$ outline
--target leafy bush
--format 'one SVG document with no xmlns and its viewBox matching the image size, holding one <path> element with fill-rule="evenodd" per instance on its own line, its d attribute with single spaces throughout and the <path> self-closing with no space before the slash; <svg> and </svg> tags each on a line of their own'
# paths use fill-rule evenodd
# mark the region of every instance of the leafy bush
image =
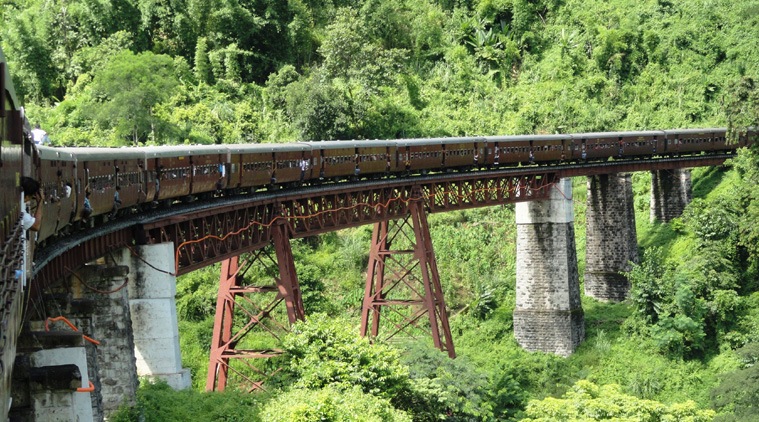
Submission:
<svg viewBox="0 0 759 422">
<path fill-rule="evenodd" d="M 546 422 L 559 420 L 573 422 L 593 420 L 650 421 L 677 421 L 686 420 L 694 422 L 709 422 L 714 418 L 715 412 L 708 410 L 699 410 L 694 402 L 689 401 L 667 405 L 651 400 L 644 400 L 622 393 L 620 386 L 612 384 L 602 386 L 598 386 L 588 381 L 578 381 L 571 390 L 564 395 L 562 399 L 549 398 L 539 401 L 530 401 L 525 412 L 527 418 L 521 419 L 522 422 Z"/>
<path fill-rule="evenodd" d="M 736 351 L 743 361 L 743 368 L 728 374 L 723 377 L 719 386 L 712 390 L 711 396 L 713 406 L 721 413 L 716 420 L 721 421 L 751 421 L 759 419 L 759 343 L 751 343 Z"/>
<path fill-rule="evenodd" d="M 296 388 L 280 394 L 265 405 L 261 411 L 262 420 L 269 422 L 316 422 L 320 421 L 343 422 L 410 422 L 411 418 L 402 411 L 395 409 L 387 400 L 362 391 L 360 387 L 345 388 L 336 384 L 332 384 L 321 388 L 315 388 L 304 389 Z"/>
<path fill-rule="evenodd" d="M 258 415 L 259 405 L 267 399 L 266 395 L 253 395 L 241 392 L 228 391 L 223 393 L 202 393 L 191 390 L 175 391 L 164 382 L 151 383 L 143 380 L 137 393 L 135 406 L 123 406 L 108 419 L 117 422 L 175 422 L 193 420 L 208 421 L 247 422 L 258 422 L 263 420 Z"/>
<path fill-rule="evenodd" d="M 323 314 L 309 315 L 305 322 L 296 323 L 289 334 L 283 340 L 283 348 L 288 357 L 288 371 L 296 381 L 293 387 L 298 388 L 318 389 L 331 385 L 346 389 L 356 386 L 361 388 L 364 392 L 388 399 L 392 399 L 408 390 L 408 369 L 400 363 L 398 351 L 384 344 L 370 344 L 367 338 L 359 337 L 357 328 L 343 317 L 328 317 Z"/>
</svg>

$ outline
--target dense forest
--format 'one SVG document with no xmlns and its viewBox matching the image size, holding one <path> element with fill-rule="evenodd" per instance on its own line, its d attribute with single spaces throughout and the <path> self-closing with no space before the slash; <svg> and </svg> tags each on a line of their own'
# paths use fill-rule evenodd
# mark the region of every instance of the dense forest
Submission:
<svg viewBox="0 0 759 422">
<path fill-rule="evenodd" d="M 628 1 L 623 0 L 0 0 L 0 39 L 29 119 L 49 132 L 53 145 L 129 145 L 237 143 L 658 129 L 721 126 L 738 129 L 759 123 L 759 0 Z M 112 420 L 345 421 L 631 420 L 750 421 L 759 419 L 759 165 L 757 153 L 744 151 L 724 167 L 693 170 L 694 200 L 681 217 L 668 224 L 648 221 L 650 175 L 633 175 L 641 263 L 628 274 L 633 286 L 628 301 L 614 305 L 583 298 L 587 339 L 570 358 L 521 351 L 513 338 L 515 243 L 514 208 L 507 206 L 429 216 L 458 357 L 452 361 L 424 341 L 370 344 L 356 334 L 372 228 L 365 227 L 292 242 L 308 320 L 295 326 L 279 346 L 287 352 L 281 370 L 262 393 L 203 393 L 218 283 L 218 266 L 179 278 L 177 302 L 184 364 L 192 370 L 194 390 L 175 392 L 164 384 L 143 383 L 135 406 L 123 408 Z M 574 180 L 575 219 L 580 274 L 584 269 L 585 179 Z"/>
</svg>

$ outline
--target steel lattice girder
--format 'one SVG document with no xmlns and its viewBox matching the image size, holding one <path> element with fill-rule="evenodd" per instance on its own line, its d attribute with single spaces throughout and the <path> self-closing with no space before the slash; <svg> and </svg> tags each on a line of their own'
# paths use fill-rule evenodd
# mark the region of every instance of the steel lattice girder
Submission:
<svg viewBox="0 0 759 422">
<path fill-rule="evenodd" d="M 401 180 L 389 183 L 355 185 L 342 190 L 315 194 L 316 189 L 302 193 L 278 197 L 268 201 L 252 201 L 244 205 L 220 207 L 144 225 L 144 239 L 149 243 L 173 241 L 176 248 L 177 273 L 181 274 L 267 245 L 271 239 L 271 225 L 283 220 L 292 228 L 292 236 L 296 238 L 408 216 L 412 192 L 418 191 L 428 212 L 440 212 L 547 198 L 548 189 L 558 178 L 555 173 L 540 173 L 497 177 L 484 173 L 474 177 L 459 179 L 451 178 L 442 181 L 435 179 L 425 182 L 405 183 Z"/>
</svg>

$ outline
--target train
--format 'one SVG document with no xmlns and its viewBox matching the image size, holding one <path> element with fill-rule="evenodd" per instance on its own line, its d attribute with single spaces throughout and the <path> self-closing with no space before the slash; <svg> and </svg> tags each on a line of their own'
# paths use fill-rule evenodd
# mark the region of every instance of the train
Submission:
<svg viewBox="0 0 759 422">
<path fill-rule="evenodd" d="M 5 420 L 10 405 L 12 369 L 16 354 L 15 340 L 20 332 L 23 320 L 24 288 L 27 281 L 31 262 L 28 255 L 26 237 L 20 223 L 23 204 L 19 186 L 22 176 L 31 176 L 32 166 L 33 145 L 28 141 L 28 135 L 31 131 L 14 90 L 11 78 L 2 49 L 0 49 L 0 214 L 0 290 L 0 344 L 0 420 Z"/>
<path fill-rule="evenodd" d="M 37 236 L 38 242 L 75 229 L 84 223 L 92 225 L 146 208 L 167 207 L 175 202 L 222 196 L 252 194 L 261 189 L 278 189 L 333 182 L 408 175 L 534 165 L 605 161 L 611 159 L 637 159 L 655 156 L 675 156 L 732 152 L 751 143 L 756 136 L 756 130 L 745 131 L 736 141 L 728 142 L 725 128 L 622 132 L 602 132 L 555 135 L 481 136 L 416 139 L 327 141 L 261 144 L 191 145 L 109 148 L 33 146 L 33 176 L 40 182 L 44 192 L 42 225 Z M 113 204 L 117 191 L 121 204 Z"/>
</svg>

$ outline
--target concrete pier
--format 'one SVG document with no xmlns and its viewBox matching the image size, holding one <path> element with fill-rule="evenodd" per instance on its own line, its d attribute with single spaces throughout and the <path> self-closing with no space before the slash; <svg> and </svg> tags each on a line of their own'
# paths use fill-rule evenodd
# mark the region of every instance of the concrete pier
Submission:
<svg viewBox="0 0 759 422">
<path fill-rule="evenodd" d="M 553 187 L 549 199 L 516 204 L 517 242 L 516 295 L 516 306 L 513 317 L 515 337 L 519 344 L 527 350 L 548 352 L 563 356 L 571 355 L 584 338 L 584 315 L 580 300 L 579 281 L 574 234 L 574 220 L 571 179 L 566 178 Z"/>
<path fill-rule="evenodd" d="M 132 248 L 136 253 L 125 254 L 128 260 L 130 269 L 128 294 L 132 328 L 134 335 L 134 348 L 136 360 L 137 373 L 140 377 L 157 378 L 164 380 L 175 389 L 185 389 L 191 387 L 190 370 L 182 367 L 175 300 L 176 286 L 174 247 L 171 242 L 162 244 L 146 245 Z"/>
</svg>

